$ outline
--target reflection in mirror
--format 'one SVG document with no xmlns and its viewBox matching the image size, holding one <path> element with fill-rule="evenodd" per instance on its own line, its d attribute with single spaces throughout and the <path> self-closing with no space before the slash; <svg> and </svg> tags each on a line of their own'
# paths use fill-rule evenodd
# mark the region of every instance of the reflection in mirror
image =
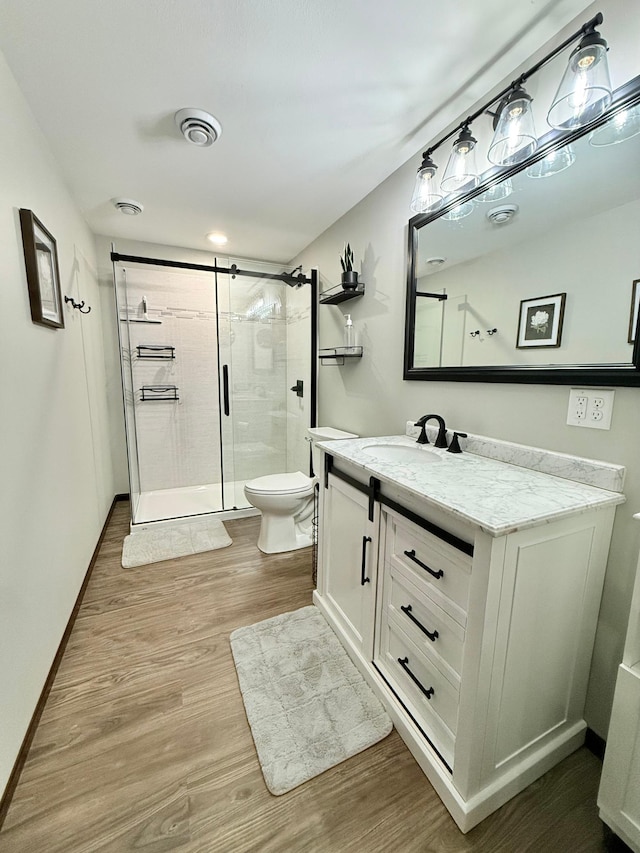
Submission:
<svg viewBox="0 0 640 853">
<path fill-rule="evenodd" d="M 410 244 L 410 308 L 408 319 L 413 322 L 413 353 L 407 352 L 406 378 L 422 378 L 410 372 L 446 368 L 467 368 L 474 373 L 486 368 L 505 368 L 512 372 L 509 381 L 520 381 L 515 374 L 538 367 L 628 366 L 627 373 L 633 371 L 633 282 L 640 277 L 640 104 L 615 115 L 605 124 L 560 147 L 482 192 L 466 198 L 443 214 L 409 226 L 416 229 Z M 638 375 L 623 384 L 638 384 Z M 565 381 L 549 375 L 547 381 Z M 423 378 L 449 378 L 431 374 Z"/>
</svg>

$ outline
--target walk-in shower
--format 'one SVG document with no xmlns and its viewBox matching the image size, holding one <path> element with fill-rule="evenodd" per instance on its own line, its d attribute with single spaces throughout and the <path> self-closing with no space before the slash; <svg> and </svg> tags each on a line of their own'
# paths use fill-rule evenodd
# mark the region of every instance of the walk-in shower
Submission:
<svg viewBox="0 0 640 853">
<path fill-rule="evenodd" d="M 304 439 L 306 427 L 315 424 L 315 313 L 317 282 L 315 270 L 307 276 L 271 264 L 217 258 L 209 265 L 172 262 L 113 253 L 132 517 L 133 525 L 210 513 L 239 511 L 250 507 L 243 493 L 246 481 L 267 474 L 299 470 L 309 472 L 309 448 Z"/>
</svg>

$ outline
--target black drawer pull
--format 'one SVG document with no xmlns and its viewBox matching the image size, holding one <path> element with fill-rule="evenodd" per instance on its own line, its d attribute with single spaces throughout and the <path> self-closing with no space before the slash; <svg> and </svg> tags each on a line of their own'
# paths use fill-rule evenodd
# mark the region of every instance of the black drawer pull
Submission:
<svg viewBox="0 0 640 853">
<path fill-rule="evenodd" d="M 428 566 L 419 560 L 415 555 L 415 548 L 410 551 L 404 551 L 404 555 L 420 566 L 421 568 L 425 570 L 430 574 L 436 579 L 442 578 L 444 574 L 443 570 L 441 569 L 436 572 Z"/>
<path fill-rule="evenodd" d="M 372 541 L 371 537 L 363 536 L 362 539 L 362 551 L 361 574 L 361 585 L 365 586 L 365 583 L 370 582 L 370 578 L 366 576 L 366 549 L 367 543 Z"/>
<path fill-rule="evenodd" d="M 412 672 L 408 666 L 408 657 L 403 658 L 397 658 L 398 662 L 428 700 L 434 695 L 434 689 L 432 686 L 426 689 Z"/>
<path fill-rule="evenodd" d="M 413 615 L 411 605 L 407 605 L 400 608 L 417 627 L 433 642 L 438 638 L 439 634 L 437 630 L 431 632 L 421 624 L 419 620 Z"/>
</svg>

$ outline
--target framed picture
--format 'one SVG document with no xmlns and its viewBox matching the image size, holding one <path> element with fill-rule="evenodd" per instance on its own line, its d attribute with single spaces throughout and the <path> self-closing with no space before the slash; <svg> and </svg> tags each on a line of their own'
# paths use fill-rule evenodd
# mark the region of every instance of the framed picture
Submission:
<svg viewBox="0 0 640 853">
<path fill-rule="evenodd" d="M 635 343 L 635 335 L 638 324 L 638 320 L 640 304 L 640 279 L 638 279 L 633 281 L 631 303 L 628 337 L 628 343 L 633 344 Z"/>
<path fill-rule="evenodd" d="M 51 234 L 30 210 L 20 208 L 20 219 L 31 313 L 33 322 L 52 328 L 64 328 L 64 323 L 59 276 L 56 242 Z"/>
<path fill-rule="evenodd" d="M 516 348 L 560 347 L 565 304 L 566 292 L 532 299 L 523 300 L 520 304 L 520 308 Z"/>
</svg>

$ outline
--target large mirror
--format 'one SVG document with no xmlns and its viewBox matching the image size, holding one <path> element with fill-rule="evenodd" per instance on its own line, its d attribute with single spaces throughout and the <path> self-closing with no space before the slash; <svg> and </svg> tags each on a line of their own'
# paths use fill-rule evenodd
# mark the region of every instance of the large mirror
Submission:
<svg viewBox="0 0 640 853">
<path fill-rule="evenodd" d="M 455 198 L 448 197 L 435 213 L 416 216 L 409 221 L 407 316 L 405 342 L 405 379 L 640 385 L 639 305 L 640 301 L 640 77 L 618 90 L 606 116 L 598 123 L 571 133 L 552 132 L 542 139 L 535 156 L 514 168 L 487 171 L 477 189 Z"/>
</svg>

